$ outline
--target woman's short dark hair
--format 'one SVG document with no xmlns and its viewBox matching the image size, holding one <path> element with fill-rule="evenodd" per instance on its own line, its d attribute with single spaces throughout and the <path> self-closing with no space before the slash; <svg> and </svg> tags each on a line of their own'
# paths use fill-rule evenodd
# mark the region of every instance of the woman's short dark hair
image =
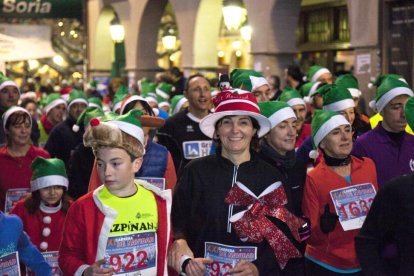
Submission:
<svg viewBox="0 0 414 276">
<path fill-rule="evenodd" d="M 39 212 L 40 208 L 41 199 L 40 192 L 41 191 L 37 190 L 28 195 L 24 202 L 24 205 L 29 214 L 34 215 Z M 71 200 L 65 188 L 63 186 L 64 191 L 61 199 L 62 201 L 62 205 L 61 210 L 65 213 L 66 213 L 70 206 L 70 202 Z"/>
<path fill-rule="evenodd" d="M 256 119 L 250 116 L 248 116 L 251 120 L 253 128 L 256 129 L 256 132 L 252 138 L 252 139 L 250 143 L 250 149 L 252 149 L 256 151 L 258 151 L 260 147 L 260 138 L 258 137 L 258 133 L 260 129 L 260 125 Z M 215 133 L 216 133 L 222 122 L 224 118 L 236 116 L 237 115 L 228 115 L 230 116 L 225 116 L 221 118 L 216 122 L 215 127 Z M 214 134 L 213 138 L 213 142 L 216 148 L 217 148 L 221 147 L 221 141 L 218 136 L 217 138 Z"/>
<path fill-rule="evenodd" d="M 7 120 L 5 127 L 7 129 L 9 129 L 11 125 L 18 125 L 24 123 L 27 119 L 31 124 L 31 117 L 28 113 L 21 111 L 17 111 L 12 114 L 11 114 Z"/>
<path fill-rule="evenodd" d="M 304 76 L 300 69 L 300 67 L 296 65 L 289 65 L 287 68 L 287 74 L 291 76 L 291 77 L 297 81 L 302 82 L 303 82 L 303 78 Z"/>
</svg>

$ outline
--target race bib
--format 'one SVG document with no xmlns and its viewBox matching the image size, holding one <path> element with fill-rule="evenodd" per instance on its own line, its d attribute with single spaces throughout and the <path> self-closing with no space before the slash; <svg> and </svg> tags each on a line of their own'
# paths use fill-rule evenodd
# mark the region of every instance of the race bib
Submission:
<svg viewBox="0 0 414 276">
<path fill-rule="evenodd" d="M 143 180 L 153 185 L 162 190 L 165 190 L 165 178 L 151 177 L 140 177 L 135 179 Z"/>
<path fill-rule="evenodd" d="M 30 193 L 30 189 L 28 188 L 17 188 L 15 189 L 11 189 L 7 190 L 5 200 L 5 213 L 8 213 L 13 208 L 14 204 L 24 197 L 27 193 Z"/>
<path fill-rule="evenodd" d="M 0 275 L 17 276 L 21 276 L 20 272 L 19 259 L 18 252 L 13 252 L 0 258 Z"/>
<path fill-rule="evenodd" d="M 187 159 L 195 159 L 201 157 L 207 156 L 210 154 L 211 144 L 212 146 L 212 141 L 208 140 L 205 140 L 201 141 L 191 141 L 183 142 L 183 146 L 184 158 Z"/>
<path fill-rule="evenodd" d="M 375 189 L 373 185 L 369 183 L 354 185 L 349 187 L 333 190 L 330 193 L 332 199 L 335 207 L 336 212 L 339 217 L 340 223 L 344 231 L 352 230 L 361 228 L 371 206 L 373 200 L 376 194 Z"/>
<path fill-rule="evenodd" d="M 147 232 L 143 233 L 131 234 L 113 237 L 109 237 L 107 243 L 105 255 L 105 267 L 112 267 L 113 269 L 114 275 L 156 275 L 157 255 L 157 237 L 155 232 Z"/>
<path fill-rule="evenodd" d="M 59 252 L 57 251 L 52 251 L 48 252 L 43 252 L 41 253 L 45 259 L 45 260 L 49 265 L 52 271 L 52 276 L 63 276 L 63 272 L 60 269 L 58 263 Z M 27 269 L 27 275 L 35 275 L 28 267 Z"/>
<path fill-rule="evenodd" d="M 234 267 L 239 261 L 244 260 L 249 261 L 253 261 L 257 259 L 257 247 L 251 246 L 230 246 L 217 243 L 205 242 L 205 258 L 213 259 L 213 263 L 207 266 L 207 270 L 205 276 L 224 276 L 228 275 L 228 270 Z"/>
</svg>

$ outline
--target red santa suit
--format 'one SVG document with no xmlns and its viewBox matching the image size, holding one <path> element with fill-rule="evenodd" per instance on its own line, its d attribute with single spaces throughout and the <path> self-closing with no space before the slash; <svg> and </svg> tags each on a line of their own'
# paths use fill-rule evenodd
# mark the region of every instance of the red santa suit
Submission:
<svg viewBox="0 0 414 276">
<path fill-rule="evenodd" d="M 113 209 L 103 203 L 99 196 L 99 191 L 105 186 L 100 186 L 95 190 L 78 199 L 71 207 L 68 211 L 63 233 L 63 238 L 60 250 L 59 261 L 59 266 L 65 275 L 81 275 L 87 268 L 98 260 L 104 259 L 107 242 L 109 237 L 111 228 L 117 216 L 117 212 Z M 170 189 L 162 191 L 152 185 L 142 181 L 135 181 L 139 184 L 139 188 L 144 188 L 152 192 L 155 196 L 157 207 L 158 216 L 157 243 L 157 271 L 156 275 L 168 275 L 166 258 L 168 246 L 171 241 L 171 227 L 170 222 L 171 202 L 172 198 Z"/>
</svg>

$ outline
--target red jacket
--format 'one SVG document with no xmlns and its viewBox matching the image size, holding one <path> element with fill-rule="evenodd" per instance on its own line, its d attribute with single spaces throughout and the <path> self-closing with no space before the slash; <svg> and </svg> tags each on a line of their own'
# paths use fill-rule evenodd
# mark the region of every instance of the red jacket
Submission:
<svg viewBox="0 0 414 276">
<path fill-rule="evenodd" d="M 334 230 L 326 235 L 320 230 L 320 216 L 323 214 L 325 205 L 329 203 L 330 212 L 335 213 L 335 208 L 330 195 L 330 191 L 350 186 L 350 183 L 343 177 L 339 175 L 327 166 L 323 158 L 317 167 L 308 173 L 305 187 L 302 207 L 304 215 L 311 220 L 311 236 L 307 243 L 306 254 L 314 259 L 339 269 L 350 269 L 359 267 L 359 263 L 356 255 L 354 241 L 355 236 L 359 233 L 359 230 L 354 230 L 344 231 L 338 220 Z M 374 161 L 368 158 L 359 159 L 352 156 L 351 171 L 351 179 L 352 185 L 367 183 L 373 184 L 377 192 L 378 190 L 376 172 Z"/>
<path fill-rule="evenodd" d="M 82 275 L 85 269 L 97 261 L 104 258 L 107 241 L 111 227 L 117 215 L 116 211 L 103 204 L 98 197 L 98 193 L 102 186 L 87 194 L 73 203 L 68 211 L 64 227 L 62 244 L 60 248 L 59 265 L 65 275 Z M 139 182 L 140 186 L 154 193 L 157 204 L 158 212 L 157 247 L 157 275 L 167 275 L 167 264 L 166 259 L 168 246 L 171 241 L 171 227 L 170 222 L 171 200 L 171 190 L 162 191 L 150 184 Z"/>
</svg>

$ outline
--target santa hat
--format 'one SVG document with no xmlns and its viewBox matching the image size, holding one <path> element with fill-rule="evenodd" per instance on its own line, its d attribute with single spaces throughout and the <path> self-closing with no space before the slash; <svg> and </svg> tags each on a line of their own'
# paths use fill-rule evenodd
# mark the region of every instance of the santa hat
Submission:
<svg viewBox="0 0 414 276">
<path fill-rule="evenodd" d="M 321 87 L 318 92 L 323 98 L 323 109 L 325 110 L 338 112 L 344 110 L 348 108 L 354 108 L 355 104 L 351 94 L 347 88 L 333 84 L 328 84 Z"/>
<path fill-rule="evenodd" d="M 115 112 L 122 107 L 122 102 L 127 95 L 129 94 L 128 89 L 129 88 L 124 85 L 120 85 L 115 94 L 114 97 L 112 105 L 112 111 Z"/>
<path fill-rule="evenodd" d="M 87 85 L 87 89 L 96 90 L 97 90 L 97 88 L 98 82 L 95 80 L 91 80 Z"/>
<path fill-rule="evenodd" d="M 160 108 L 165 107 L 169 107 L 169 109 L 171 105 L 170 104 L 168 101 L 160 97 L 158 99 L 158 107 Z"/>
<path fill-rule="evenodd" d="M 142 97 L 146 97 L 151 93 L 155 94 L 156 92 L 157 85 L 154 83 L 147 80 L 142 80 L 138 82 L 139 89 Z"/>
<path fill-rule="evenodd" d="M 348 89 L 348 90 L 351 94 L 353 98 L 358 98 L 360 97 L 362 93 L 359 89 L 358 81 L 356 77 L 351 74 L 345 74 L 338 77 L 335 82 L 336 85 L 344 87 Z"/>
<path fill-rule="evenodd" d="M 311 128 L 311 132 L 313 140 L 314 149 L 310 151 L 309 156 L 310 158 L 315 159 L 318 157 L 318 153 L 317 149 L 321 141 L 333 130 L 338 127 L 342 125 L 351 125 L 344 116 L 336 112 L 325 110 L 316 110 L 314 116 L 312 120 Z"/>
<path fill-rule="evenodd" d="M 136 95 L 129 95 L 125 97 L 121 104 L 120 110 L 120 114 L 124 114 L 126 106 L 132 102 L 137 102 L 138 100 L 142 104 L 147 106 L 147 108 L 150 108 L 148 103 L 142 96 Z"/>
<path fill-rule="evenodd" d="M 405 108 L 405 116 L 408 124 L 413 131 L 414 129 L 414 97 L 410 97 L 406 103 Z"/>
<path fill-rule="evenodd" d="M 263 75 L 253 70 L 243 69 L 234 69 L 230 74 L 230 78 L 232 87 L 235 88 L 241 89 L 247 91 L 253 91 L 258 88 L 264 85 L 269 85 L 268 81 L 264 77 Z"/>
<path fill-rule="evenodd" d="M 82 112 L 79 116 L 76 123 L 72 126 L 72 130 L 75 132 L 78 132 L 80 128 L 81 125 L 86 126 L 84 127 L 88 126 L 91 119 L 94 118 L 102 117 L 104 114 L 101 108 L 93 106 L 90 106 L 85 109 Z"/>
<path fill-rule="evenodd" d="M 311 82 L 304 83 L 299 90 L 299 92 L 306 103 L 312 103 L 314 95 L 317 94 L 317 91 L 319 87 L 322 83 L 318 81 L 313 82 L 312 80 Z"/>
<path fill-rule="evenodd" d="M 260 114 L 260 109 L 254 96 L 251 92 L 245 91 L 237 89 L 220 92 L 213 100 L 215 108 L 215 112 L 207 116 L 200 121 L 200 129 L 207 137 L 213 138 L 216 122 L 226 116 L 238 116 L 245 115 L 256 119 L 260 126 L 258 133 L 258 137 L 261 137 L 269 131 L 271 126 L 270 121 L 264 116 Z"/>
<path fill-rule="evenodd" d="M 4 88 L 8 86 L 11 86 L 16 88 L 20 95 L 20 90 L 16 83 L 12 80 L 8 78 L 1 72 L 0 73 L 0 91 Z"/>
<path fill-rule="evenodd" d="M 49 187 L 54 186 L 61 186 L 67 189 L 69 184 L 64 163 L 61 159 L 55 158 L 46 159 L 42 157 L 37 157 L 32 163 L 32 167 L 31 190 L 32 192 L 40 189 Z"/>
<path fill-rule="evenodd" d="M 160 82 L 162 83 L 159 83 L 156 89 L 156 94 L 165 100 L 168 100 L 170 97 L 171 91 L 172 93 L 175 89 L 175 87 L 174 86 L 170 84 L 165 82 Z"/>
<path fill-rule="evenodd" d="M 44 103 L 43 101 L 45 113 L 48 114 L 50 110 L 57 106 L 61 104 L 64 104 L 66 108 L 67 104 L 66 101 L 63 99 L 59 93 L 51 93 L 44 98 Z"/>
<path fill-rule="evenodd" d="M 87 107 L 89 103 L 88 104 L 87 98 L 84 92 L 79 90 L 72 90 L 69 95 L 68 105 L 68 109 L 70 109 L 71 105 L 75 103 L 84 103 Z"/>
<path fill-rule="evenodd" d="M 288 119 L 291 118 L 295 118 L 296 120 L 296 116 L 293 110 L 290 105 L 285 102 L 279 101 L 265 101 L 267 102 L 262 102 L 258 103 L 260 110 L 261 114 L 268 118 L 271 124 L 271 128 L 273 128 L 283 121 Z"/>
<path fill-rule="evenodd" d="M 101 109 L 102 111 L 103 107 L 101 98 L 97 97 L 90 97 L 92 98 L 88 98 L 88 102 L 89 102 L 88 106 L 91 107 L 97 107 Z"/>
<path fill-rule="evenodd" d="M 325 68 L 321 66 L 315 65 L 310 67 L 307 73 L 306 78 L 307 81 L 317 81 L 323 74 L 330 73 L 330 71 L 326 68 Z"/>
<path fill-rule="evenodd" d="M 386 105 L 393 99 L 398 96 L 403 95 L 414 96 L 413 91 L 409 88 L 408 84 L 400 80 L 393 77 L 385 77 L 378 88 L 375 100 L 371 101 L 369 104 L 370 107 L 380 113 Z"/>
<path fill-rule="evenodd" d="M 297 90 L 292 88 L 288 88 L 288 89 L 283 90 L 279 98 L 279 101 L 285 102 L 292 107 L 292 106 L 299 105 L 304 105 L 306 109 L 306 105 L 305 101 L 302 98 L 300 94 Z"/>
<path fill-rule="evenodd" d="M 142 156 L 145 152 L 144 145 L 144 134 L 141 123 L 139 119 L 143 113 L 139 110 L 133 109 L 123 115 L 118 115 L 113 113 L 107 114 L 101 119 L 101 121 L 95 118 L 90 121 L 90 127 L 86 129 L 85 134 L 83 138 L 85 147 L 91 147 L 95 150 L 99 147 L 109 147 L 122 148 L 124 149 L 133 156 L 138 157 Z"/>
<path fill-rule="evenodd" d="M 158 98 L 156 94 L 151 92 L 150 93 L 149 92 L 145 98 L 145 99 L 149 104 L 151 103 L 155 103 L 158 107 L 158 102 L 157 98 Z"/>
<path fill-rule="evenodd" d="M 17 106 L 12 106 L 4 113 L 2 117 L 3 123 L 3 129 L 6 129 L 6 126 L 7 122 L 11 115 L 17 112 L 22 112 L 26 113 L 29 117 L 30 118 L 31 118 L 31 116 L 29 112 L 25 109 L 21 107 Z M 32 120 L 30 119 L 30 128 L 32 124 Z"/>
<path fill-rule="evenodd" d="M 173 115 L 179 112 L 182 107 L 188 100 L 184 95 L 175 95 L 171 100 L 171 114 Z"/>
</svg>

